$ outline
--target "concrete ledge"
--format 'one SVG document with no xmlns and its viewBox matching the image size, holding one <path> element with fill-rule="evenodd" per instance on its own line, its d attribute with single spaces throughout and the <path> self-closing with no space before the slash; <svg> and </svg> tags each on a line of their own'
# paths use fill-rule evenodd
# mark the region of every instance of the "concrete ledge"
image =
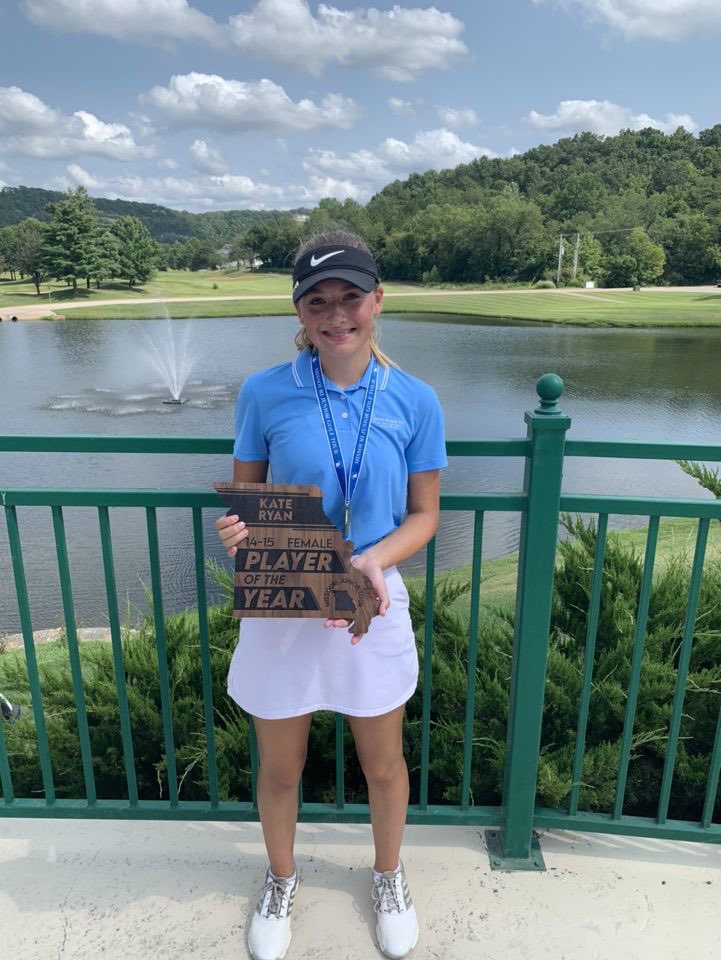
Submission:
<svg viewBox="0 0 721 960">
<path fill-rule="evenodd" d="M 721 956 L 721 851 L 718 846 L 560 833 L 545 834 L 540 840 L 548 870 L 544 873 L 491 873 L 482 831 L 473 827 L 408 827 L 403 854 L 423 932 L 414 956 L 420 960 L 677 960 L 696 960 Z M 246 920 L 267 866 L 258 824 L 70 821 L 2 819 L 0 814 L 0 938 L 2 958 L 18 960 L 167 960 L 190 956 L 204 960 L 244 960 Z M 299 825 L 297 853 L 302 879 L 294 915 L 294 936 L 287 960 L 376 960 L 381 956 L 374 942 L 375 919 L 369 897 L 370 831 L 369 826 Z"/>
</svg>

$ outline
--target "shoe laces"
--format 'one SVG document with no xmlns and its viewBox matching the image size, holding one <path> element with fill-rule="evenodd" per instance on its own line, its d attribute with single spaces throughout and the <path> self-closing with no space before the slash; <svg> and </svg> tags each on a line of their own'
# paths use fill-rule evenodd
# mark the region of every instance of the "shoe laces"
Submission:
<svg viewBox="0 0 721 960">
<path fill-rule="evenodd" d="M 401 869 L 397 872 L 386 872 L 375 878 L 373 882 L 372 897 L 374 901 L 374 909 L 376 913 L 404 913 L 408 908 L 410 904 L 406 899 L 403 888 L 403 873 Z"/>
<path fill-rule="evenodd" d="M 259 902 L 258 911 L 261 916 L 268 919 L 273 918 L 280 920 L 290 915 L 292 907 L 292 896 L 296 880 L 295 878 L 276 878 L 268 874 Z"/>
</svg>

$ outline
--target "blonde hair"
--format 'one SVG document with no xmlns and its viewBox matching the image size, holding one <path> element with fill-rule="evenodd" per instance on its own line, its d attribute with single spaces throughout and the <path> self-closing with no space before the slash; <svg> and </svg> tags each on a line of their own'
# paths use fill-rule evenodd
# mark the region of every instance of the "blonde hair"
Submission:
<svg viewBox="0 0 721 960">
<path fill-rule="evenodd" d="M 301 245 L 296 254 L 294 264 L 304 255 L 322 246 L 335 245 L 341 245 L 360 250 L 367 254 L 372 255 L 366 243 L 358 234 L 345 230 L 331 230 L 315 235 Z M 382 352 L 379 346 L 378 315 L 376 315 L 369 343 L 371 353 L 382 366 L 391 367 L 399 367 L 395 362 Z M 305 326 L 301 326 L 294 341 L 298 351 L 308 350 L 313 353 L 314 346 L 308 337 Z"/>
</svg>

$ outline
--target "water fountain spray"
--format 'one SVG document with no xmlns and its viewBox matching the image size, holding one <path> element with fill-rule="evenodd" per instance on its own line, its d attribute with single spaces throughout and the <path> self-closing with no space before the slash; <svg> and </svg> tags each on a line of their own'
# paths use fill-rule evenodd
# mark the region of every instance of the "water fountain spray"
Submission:
<svg viewBox="0 0 721 960">
<path fill-rule="evenodd" d="M 170 394 L 169 398 L 162 400 L 164 404 L 180 405 L 187 401 L 182 396 L 182 390 L 190 374 L 194 362 L 190 350 L 190 327 L 185 325 L 178 336 L 174 325 L 167 317 L 166 336 L 160 340 L 156 340 L 151 334 L 144 330 L 147 340 L 149 357 L 155 369 L 160 375 Z"/>
</svg>

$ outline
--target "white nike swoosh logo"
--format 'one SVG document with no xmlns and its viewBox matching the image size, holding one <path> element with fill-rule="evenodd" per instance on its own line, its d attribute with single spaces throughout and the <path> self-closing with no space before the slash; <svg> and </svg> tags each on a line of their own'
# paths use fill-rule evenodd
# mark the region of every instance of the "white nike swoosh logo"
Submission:
<svg viewBox="0 0 721 960">
<path fill-rule="evenodd" d="M 310 261 L 310 265 L 313 267 L 317 266 L 327 259 L 331 257 L 336 256 L 346 251 L 343 250 L 339 250 L 324 255 L 320 257 L 317 257 L 313 254 Z"/>
</svg>

